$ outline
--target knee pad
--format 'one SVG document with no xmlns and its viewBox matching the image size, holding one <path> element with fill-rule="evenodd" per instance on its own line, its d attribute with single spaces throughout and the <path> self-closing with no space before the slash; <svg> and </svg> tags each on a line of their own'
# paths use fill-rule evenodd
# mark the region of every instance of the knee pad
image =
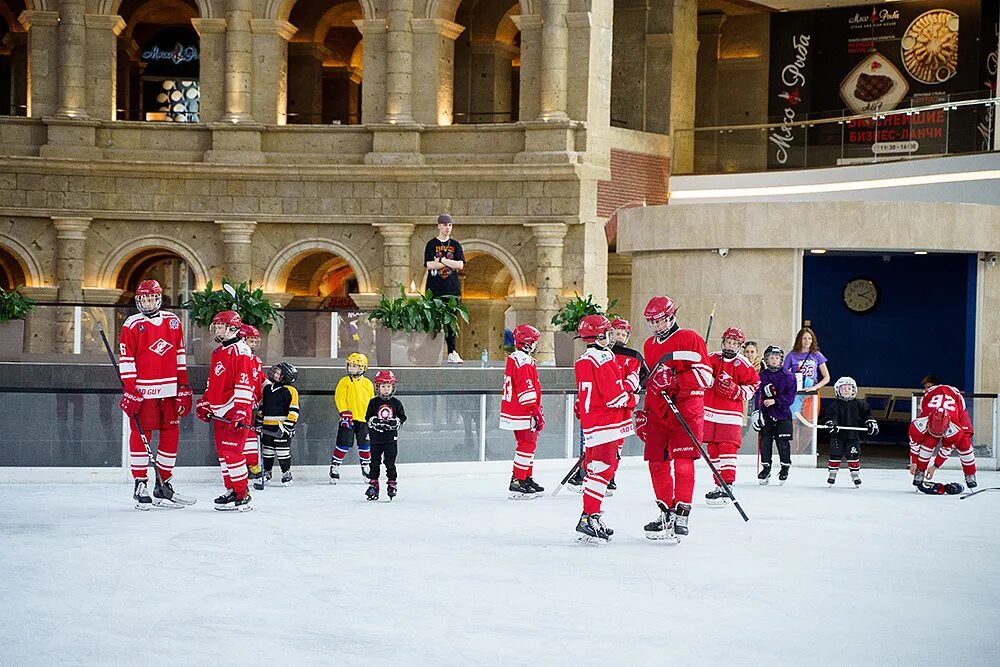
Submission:
<svg viewBox="0 0 1000 667">
<path fill-rule="evenodd" d="M 276 446 L 274 449 L 275 454 L 278 459 L 289 459 L 291 456 L 290 447 L 286 446 Z"/>
<path fill-rule="evenodd" d="M 588 471 L 593 474 L 598 475 L 610 469 L 610 465 L 602 461 L 598 460 L 594 460 L 589 462 L 586 467 Z"/>
</svg>

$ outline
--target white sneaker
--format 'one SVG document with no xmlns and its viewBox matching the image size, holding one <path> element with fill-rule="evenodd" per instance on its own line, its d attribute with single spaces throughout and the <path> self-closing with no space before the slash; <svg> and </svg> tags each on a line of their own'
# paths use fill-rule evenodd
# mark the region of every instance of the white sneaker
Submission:
<svg viewBox="0 0 1000 667">
<path fill-rule="evenodd" d="M 448 354 L 447 359 L 447 363 L 452 364 L 463 364 L 464 360 L 460 357 L 457 351 Z"/>
</svg>

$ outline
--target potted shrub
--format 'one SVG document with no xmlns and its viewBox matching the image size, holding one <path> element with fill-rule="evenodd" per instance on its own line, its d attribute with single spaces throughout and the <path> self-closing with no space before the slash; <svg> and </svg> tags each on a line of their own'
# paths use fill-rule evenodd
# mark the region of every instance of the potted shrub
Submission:
<svg viewBox="0 0 1000 667">
<path fill-rule="evenodd" d="M 400 296 L 392 300 L 383 293 L 377 306 L 368 314 L 369 320 L 379 325 L 376 329 L 376 356 L 379 366 L 436 366 L 443 362 L 444 349 L 443 334 L 458 335 L 460 321 L 468 322 L 468 311 L 454 296 L 434 297 L 430 291 L 418 296 L 408 297 L 400 285 Z"/>
<path fill-rule="evenodd" d="M 18 287 L 13 290 L 6 290 L 0 287 L 0 361 L 21 361 L 24 344 L 24 331 L 25 325 L 24 318 L 35 310 L 35 301 L 21 294 Z"/>
<path fill-rule="evenodd" d="M 189 311 L 195 330 L 188 333 L 186 345 L 194 351 L 195 362 L 199 364 L 207 364 L 216 345 L 209 332 L 209 326 L 215 314 L 227 310 L 234 310 L 239 313 L 243 322 L 257 327 L 261 332 L 262 339 L 260 356 L 265 357 L 263 351 L 267 349 L 267 335 L 282 316 L 273 303 L 267 300 L 262 289 L 252 287 L 252 283 L 248 281 L 236 285 L 224 278 L 221 289 L 214 289 L 213 281 L 209 280 L 204 290 L 192 293 L 190 299 L 182 305 Z"/>
<path fill-rule="evenodd" d="M 551 318 L 551 324 L 557 328 L 554 334 L 554 353 L 556 366 L 573 366 L 575 361 L 582 352 L 582 345 L 578 346 L 575 339 L 579 322 L 583 317 L 593 314 L 607 314 L 600 305 L 593 301 L 593 296 L 589 293 L 585 298 L 577 295 L 565 303 L 561 309 Z M 617 300 L 612 300 L 609 304 L 609 310 L 616 305 Z"/>
</svg>

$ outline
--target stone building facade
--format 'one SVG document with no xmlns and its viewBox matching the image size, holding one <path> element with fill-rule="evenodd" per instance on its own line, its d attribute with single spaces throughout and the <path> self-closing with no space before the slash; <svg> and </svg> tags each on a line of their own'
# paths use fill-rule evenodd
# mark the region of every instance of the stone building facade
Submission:
<svg viewBox="0 0 1000 667">
<path fill-rule="evenodd" d="M 552 350 L 550 317 L 573 293 L 609 297 L 609 235 L 605 224 L 622 208 L 665 201 L 670 123 L 693 123 L 697 23 L 696 0 L 650 1 L 632 7 L 606 0 L 90 0 L 1 0 L 12 114 L 0 118 L 0 279 L 46 302 L 124 304 L 143 275 L 164 275 L 174 299 L 214 279 L 252 280 L 282 305 L 317 306 L 330 296 L 365 309 L 384 291 L 421 286 L 422 252 L 438 213 L 450 212 L 468 255 L 466 297 L 475 318 L 482 316 L 461 342 L 464 355 L 498 341 L 505 319 L 533 323 L 543 330 L 543 359 Z M 657 56 L 656 81 L 612 62 L 612 25 L 629 17 L 670 14 L 671 21 L 642 21 Z M 28 351 L 71 351 L 70 314 L 62 312 L 52 338 L 36 328 Z M 645 111 L 619 128 L 611 125 L 613 86 L 615 103 L 628 109 L 642 98 Z M 612 255 L 612 289 L 628 298 L 627 259 Z M 628 61 L 636 55 L 616 47 L 614 57 Z"/>
</svg>

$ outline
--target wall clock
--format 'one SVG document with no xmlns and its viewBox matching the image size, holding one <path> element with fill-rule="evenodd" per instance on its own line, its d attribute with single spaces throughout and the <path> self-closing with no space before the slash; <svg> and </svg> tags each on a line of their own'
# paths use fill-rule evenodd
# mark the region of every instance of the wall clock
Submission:
<svg viewBox="0 0 1000 667">
<path fill-rule="evenodd" d="M 843 300 L 846 307 L 851 311 L 858 314 L 864 314 L 872 311 L 878 303 L 879 297 L 879 289 L 875 282 L 868 278 L 858 277 L 847 282 L 843 291 Z"/>
</svg>

